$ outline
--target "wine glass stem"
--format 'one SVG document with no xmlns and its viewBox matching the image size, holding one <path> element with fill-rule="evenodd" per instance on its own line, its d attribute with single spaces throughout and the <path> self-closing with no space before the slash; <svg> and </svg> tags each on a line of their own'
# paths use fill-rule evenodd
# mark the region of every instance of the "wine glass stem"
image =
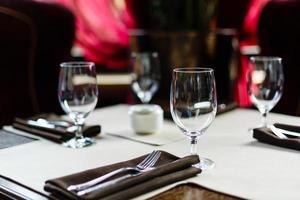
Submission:
<svg viewBox="0 0 300 200">
<path fill-rule="evenodd" d="M 191 137 L 191 155 L 197 155 L 197 139 L 199 138 L 195 137 Z"/>
<path fill-rule="evenodd" d="M 263 112 L 262 115 L 261 121 L 262 127 L 267 127 L 267 112 Z"/>
<path fill-rule="evenodd" d="M 147 104 L 149 102 L 145 100 L 146 99 L 141 99 L 142 104 Z"/>
<path fill-rule="evenodd" d="M 75 133 L 75 137 L 79 139 L 82 138 L 83 138 L 82 131 L 82 125 L 78 124 L 77 125 L 77 131 Z"/>
<path fill-rule="evenodd" d="M 75 138 L 79 139 L 82 138 L 83 138 L 82 130 L 83 128 L 83 123 L 79 120 L 75 118 L 74 121 L 74 122 L 77 127 L 77 129 L 75 133 Z"/>
</svg>

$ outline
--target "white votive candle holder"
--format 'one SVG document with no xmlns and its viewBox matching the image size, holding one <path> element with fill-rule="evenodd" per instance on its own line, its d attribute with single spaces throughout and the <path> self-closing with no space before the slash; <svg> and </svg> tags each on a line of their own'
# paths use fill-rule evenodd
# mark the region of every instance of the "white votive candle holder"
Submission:
<svg viewBox="0 0 300 200">
<path fill-rule="evenodd" d="M 156 133 L 160 131 L 163 125 L 163 111 L 161 107 L 157 105 L 151 104 L 138 104 L 140 105 L 135 105 L 131 106 L 128 113 L 129 113 L 130 121 L 132 129 L 138 134 L 149 134 Z"/>
</svg>

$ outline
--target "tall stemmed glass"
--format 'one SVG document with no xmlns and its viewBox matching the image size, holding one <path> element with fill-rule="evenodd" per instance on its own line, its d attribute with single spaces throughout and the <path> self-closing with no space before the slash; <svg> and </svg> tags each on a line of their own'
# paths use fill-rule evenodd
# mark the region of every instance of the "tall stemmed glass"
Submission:
<svg viewBox="0 0 300 200">
<path fill-rule="evenodd" d="M 60 64 L 60 71 L 58 93 L 59 100 L 61 105 L 63 109 L 69 116 L 74 122 L 77 127 L 77 131 L 75 133 L 75 137 L 68 141 L 64 143 L 64 146 L 75 148 L 82 148 L 90 145 L 94 143 L 93 139 L 83 136 L 82 131 L 83 126 L 86 118 L 89 114 L 95 107 L 97 103 L 98 97 L 98 90 L 96 76 L 96 71 L 94 63 L 90 62 L 67 62 Z"/>
<path fill-rule="evenodd" d="M 277 104 L 280 99 L 282 95 L 284 80 L 282 65 L 282 59 L 278 57 L 251 57 L 249 66 L 247 83 L 249 95 L 252 102 L 258 109 L 262 116 L 261 127 L 267 127 L 267 115 L 272 108 Z"/>
<path fill-rule="evenodd" d="M 197 154 L 197 147 L 196 147 L 198 138 L 203 135 L 214 119 L 216 114 L 217 108 L 216 87 L 213 69 L 207 68 L 178 68 L 173 70 L 170 98 L 170 108 L 173 120 L 176 124 L 191 141 L 191 154 Z M 214 162 L 212 160 L 205 158 L 200 158 L 199 167 L 204 170 L 214 167 Z"/>
<path fill-rule="evenodd" d="M 149 103 L 152 98 L 154 94 L 158 89 L 161 75 L 160 77 L 160 66 L 159 62 L 158 53 L 154 52 L 144 52 L 140 53 L 132 53 L 131 57 L 132 73 L 132 83 L 131 85 L 132 89 L 136 94 L 143 104 L 145 104 Z"/>
</svg>

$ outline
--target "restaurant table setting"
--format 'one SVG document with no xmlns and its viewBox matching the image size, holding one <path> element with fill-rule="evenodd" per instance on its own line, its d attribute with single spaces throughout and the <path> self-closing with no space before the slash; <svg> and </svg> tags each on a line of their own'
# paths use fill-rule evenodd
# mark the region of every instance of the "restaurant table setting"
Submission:
<svg viewBox="0 0 300 200">
<path fill-rule="evenodd" d="M 247 130 L 255 125 L 259 118 L 257 111 L 244 109 L 236 109 L 217 117 L 205 136 L 205 140 L 199 140 L 199 154 L 204 156 L 208 155 L 216 162 L 216 166 L 211 170 L 202 172 L 194 178 L 185 180 L 222 192 L 245 198 L 278 199 L 285 197 L 296 198 L 300 179 L 295 174 L 298 170 L 299 156 L 297 151 L 257 142 Z M 151 152 L 155 146 L 106 134 L 117 129 L 111 120 L 115 115 L 120 115 L 118 128 L 130 128 L 129 119 L 125 117 L 128 113 L 129 105 L 119 105 L 95 110 L 87 120 L 87 124 L 94 124 L 100 122 L 103 129 L 100 137 L 96 139 L 96 145 L 80 150 L 66 148 L 50 141 L 41 139 L 13 147 L 0 150 L 0 173 L 45 194 L 44 185 L 47 180 L 55 180 L 59 177 L 75 174 L 104 166 L 108 166 L 134 158 Z M 187 141 L 183 138 L 180 140 L 160 146 L 160 149 L 182 158 L 188 155 Z M 270 123 L 278 122 L 294 124 L 299 123 L 299 118 L 271 113 L 269 117 Z M 180 181 L 144 194 L 141 199 L 147 198 L 159 193 L 184 182 Z M 273 190 L 280 190 L 280 194 L 275 195 Z M 241 118 L 246 119 L 241 123 L 237 123 Z M 260 163 L 258 168 L 254 163 Z M 286 163 L 295 163 L 287 166 Z M 159 132 L 155 136 L 159 138 Z M 268 189 L 269 184 L 273 187 Z"/>
<path fill-rule="evenodd" d="M 295 126 L 286 124 L 277 123 L 273 124 L 269 124 L 267 121 L 267 115 L 272 108 L 276 105 L 282 96 L 284 79 L 282 61 L 281 57 L 262 57 L 259 56 L 255 57 L 251 57 L 249 62 L 248 79 L 247 79 L 250 98 L 253 103 L 258 109 L 262 116 L 261 125 L 253 129 L 253 137 L 259 141 L 283 147 L 299 150 L 300 148 L 300 142 L 299 138 L 300 134 L 300 127 Z"/>
<path fill-rule="evenodd" d="M 221 193 L 248 199 L 295 199 L 299 197 L 300 178 L 298 174 L 300 163 L 298 148 L 299 138 L 296 132 L 300 132 L 298 117 L 271 113 L 267 123 L 266 115 L 280 99 L 283 79 L 281 65 L 276 65 L 282 61 L 277 58 L 271 58 L 276 64 L 260 65 L 271 60 L 264 57 L 250 60 L 254 63 L 249 73 L 249 89 L 252 100 L 262 114 L 262 124 L 257 126 L 258 112 L 254 110 L 237 108 L 216 116 L 217 110 L 215 83 L 213 70 L 208 68 L 176 68 L 173 72 L 170 97 L 170 112 L 174 122 L 164 119 L 160 106 L 148 104 L 155 90 L 148 94 L 144 90 L 139 97 L 144 104 L 135 106 L 123 104 L 95 109 L 98 92 L 95 88 L 95 73 L 93 63 L 63 63 L 61 67 L 59 97 L 62 107 L 72 120 L 71 125 L 64 127 L 57 125 L 68 121 L 44 118 L 16 119 L 12 126 L 7 126 L 1 131 L 35 139 L 20 142 L 18 145 L 0 149 L 0 193 L 18 195 L 26 199 L 65 199 L 76 200 L 150 198 L 179 184 L 194 183 Z M 27 195 L 7 185 L 7 182 L 31 191 Z M 263 89 L 271 84 L 275 84 L 274 91 Z M 261 66 L 275 67 L 276 70 L 262 69 Z M 140 58 L 147 61 L 149 55 L 145 54 Z M 140 82 L 134 85 L 139 93 Z M 31 192 L 43 197 L 33 198 Z M 158 81 L 160 76 L 154 76 L 153 80 Z M 153 56 L 155 61 L 157 56 L 154 52 Z M 187 144 L 187 138 L 190 146 L 190 152 Z M 69 79 L 70 73 L 73 78 Z M 148 123 L 152 125 L 147 128 Z M 275 78 L 275 82 L 270 79 Z"/>
</svg>

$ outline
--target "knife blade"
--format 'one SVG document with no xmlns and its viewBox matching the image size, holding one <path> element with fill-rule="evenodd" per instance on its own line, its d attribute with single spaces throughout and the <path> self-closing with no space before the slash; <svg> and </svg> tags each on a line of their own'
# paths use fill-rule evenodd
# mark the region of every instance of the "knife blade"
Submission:
<svg viewBox="0 0 300 200">
<path fill-rule="evenodd" d="M 102 183 L 96 185 L 80 191 L 78 192 L 77 193 L 78 196 L 82 196 L 84 195 L 100 189 L 105 188 L 111 185 L 113 185 L 122 181 L 126 179 L 140 175 L 144 173 L 152 170 L 156 168 L 154 167 L 149 167 L 148 169 L 138 173 L 124 175 L 120 177 L 116 178 L 106 182 Z"/>
<path fill-rule="evenodd" d="M 125 175 L 115 179 L 102 183 L 96 185 L 86 189 L 82 190 L 78 192 L 77 193 L 78 196 L 82 196 L 86 194 L 90 193 L 99 189 L 105 188 L 111 185 L 113 185 L 121 181 L 131 177 L 139 175 L 140 173 L 138 174 L 131 174 Z"/>
</svg>

